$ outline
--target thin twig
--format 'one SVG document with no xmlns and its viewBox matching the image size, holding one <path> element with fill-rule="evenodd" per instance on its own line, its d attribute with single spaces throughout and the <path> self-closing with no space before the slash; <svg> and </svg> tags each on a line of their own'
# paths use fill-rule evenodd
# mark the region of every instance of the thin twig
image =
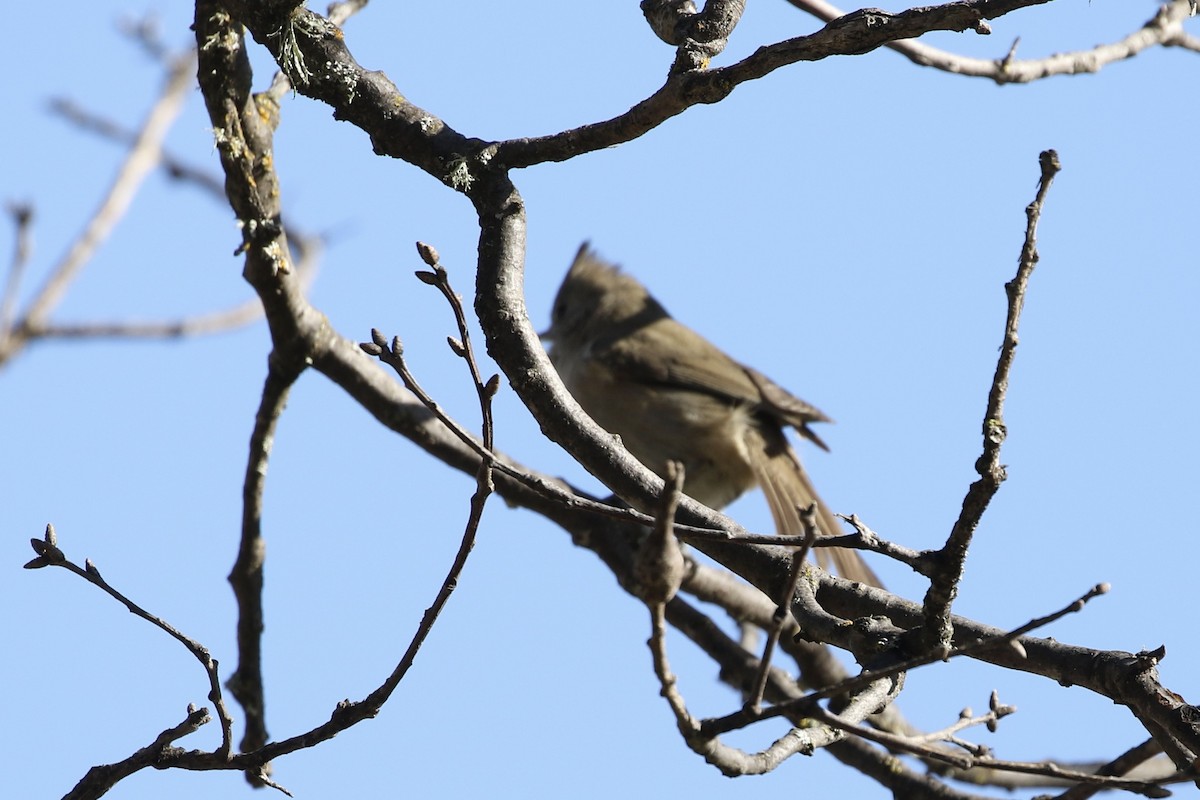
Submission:
<svg viewBox="0 0 1200 800">
<path fill-rule="evenodd" d="M 749 753 L 722 743 L 717 738 L 702 734 L 698 720 L 688 711 L 682 694 L 678 690 L 676 677 L 671 671 L 666 652 L 664 604 L 651 604 L 652 635 L 649 641 L 655 674 L 659 681 L 661 694 L 667 702 L 675 717 L 677 726 L 687 746 L 726 775 L 732 777 L 770 772 L 786 759 L 797 753 L 810 754 L 815 748 L 811 733 L 795 727 L 760 753 Z"/>
<path fill-rule="evenodd" d="M 221 764 L 214 763 L 211 754 L 197 752 L 177 753 L 159 763 L 190 769 L 243 769 L 255 783 L 274 786 L 267 776 L 266 765 L 273 759 L 323 742 L 363 720 L 376 716 L 413 664 L 416 656 L 458 583 L 477 534 L 486 500 L 493 490 L 491 465 L 482 459 L 477 470 L 477 490 L 471 498 L 470 511 L 458 551 L 434 600 L 426 610 L 409 644 L 397 665 L 381 685 L 359 702 L 345 701 L 338 704 L 328 721 L 305 732 L 281 741 L 263 745 L 252 751 L 234 755 Z M 255 434 L 257 459 L 251 459 L 247 472 L 261 474 L 269 448 L 270 433 L 274 424 L 271 414 L 283 397 L 287 382 L 281 380 L 273 390 L 264 391 L 265 402 Z M 255 514 L 260 505 L 261 480 L 247 479 L 245 510 L 250 530 L 256 530 L 258 521 Z M 491 398 L 499 381 L 476 382 L 487 420 L 492 418 Z M 407 375 L 407 369 L 399 352 L 391 355 Z M 474 357 L 465 346 L 463 355 L 470 361 Z M 490 445 L 493 437 L 490 429 L 484 433 Z M 256 540 L 253 536 L 244 540 L 253 546 Z M 448 296 L 452 305 L 457 302 L 452 292 Z M 478 368 L 472 364 L 472 375 L 478 376 Z M 252 622 L 251 615 L 244 614 L 245 621 Z"/>
<path fill-rule="evenodd" d="M 482 458 L 476 473 L 477 487 L 471 498 L 469 515 L 456 556 L 433 602 L 426 610 L 415 634 L 397 666 L 385 682 L 360 703 L 346 704 L 345 711 L 350 712 L 359 707 L 372 713 L 384 703 L 406 674 L 440 614 L 457 586 L 468 557 L 474 546 L 487 498 L 494 492 L 492 459 Z M 452 350 L 466 361 L 481 405 L 483 446 L 489 453 L 494 446 L 492 402 L 500 383 L 498 374 L 483 382 L 471 345 L 465 316 L 460 299 L 450 286 L 446 270 L 440 265 L 437 252 L 431 246 L 418 243 L 418 251 L 422 259 L 435 271 L 415 273 L 420 280 L 439 289 L 452 308 L 462 340 L 449 339 Z M 390 351 L 375 354 L 395 369 L 408 389 L 420 398 L 433 413 L 448 419 L 439 407 L 417 382 L 404 361 L 402 348 L 397 336 Z"/>
<path fill-rule="evenodd" d="M 867 550 L 890 558 L 904 564 L 920 574 L 928 576 L 931 571 L 928 553 L 912 549 L 884 539 L 871 529 L 855 514 L 848 515 L 836 514 L 855 528 L 856 533 L 840 536 L 823 538 L 814 543 L 814 547 L 843 547 Z"/>
<path fill-rule="evenodd" d="M 700 729 L 699 722 L 687 711 L 686 703 L 677 687 L 677 680 L 670 668 L 666 650 L 666 624 L 664 614 L 664 603 L 651 605 L 652 634 L 648 644 L 651 651 L 654 671 L 660 685 L 660 694 L 666 701 L 675 717 L 677 726 L 686 741 L 692 746 Z"/>
<path fill-rule="evenodd" d="M 145 610 L 103 579 L 99 571 L 90 559 L 85 560 L 85 566 L 81 567 L 69 560 L 58 546 L 56 533 L 53 525 L 47 525 L 43 539 L 30 540 L 37 557 L 23 565 L 27 569 L 38 569 L 51 566 L 64 568 L 96 586 L 122 604 L 132 613 L 162 630 L 182 644 L 202 666 L 209 680 L 210 688 L 208 699 L 214 704 L 222 730 L 222 742 L 216 753 L 217 757 L 226 758 L 232 753 L 232 721 L 224 702 L 218 670 L 218 662 L 203 645 L 189 637 L 161 618 Z"/>
<path fill-rule="evenodd" d="M 721 769 L 726 775 L 757 774 L 774 769 L 786 755 L 796 753 L 808 754 L 826 747 L 831 755 L 892 789 L 900 797 L 939 797 L 945 800 L 978 800 L 978 796 L 952 790 L 933 776 L 918 773 L 885 752 L 824 725 L 814 725 L 798 714 L 792 721 L 795 727 L 763 752 L 748 754 L 728 749 L 723 754 L 732 770 Z M 667 604 L 667 620 L 705 652 L 720 668 L 721 679 L 736 690 L 745 691 L 757 672 L 757 660 L 710 619 L 680 597 Z M 777 669 L 772 669 L 766 697 L 776 702 L 799 695 L 800 688 L 792 677 Z M 879 705 L 889 703 L 895 689 L 895 685 L 878 687 L 878 692 L 862 695 L 862 701 L 849 709 L 848 713 L 865 716 Z"/>
<path fill-rule="evenodd" d="M 398 336 L 390 341 L 379 329 L 371 329 L 372 342 L 359 343 L 360 350 L 377 358 L 395 371 L 405 386 L 450 432 L 484 461 L 489 461 L 495 470 L 530 487 L 542 495 L 573 508 L 579 508 L 599 515 L 647 526 L 654 525 L 654 517 L 636 510 L 599 501 L 575 491 L 568 491 L 561 486 L 509 465 L 492 449 L 487 446 L 446 413 L 432 397 L 428 395 L 405 366 L 403 358 L 403 345 Z M 759 534 L 739 534 L 675 523 L 674 531 L 684 541 L 706 541 L 737 542 L 749 544 L 788 544 L 775 535 Z"/>
<path fill-rule="evenodd" d="M 1016 706 L 1001 704 L 998 699 L 998 692 L 992 691 L 989 701 L 989 712 L 980 716 L 975 715 L 969 707 L 961 711 L 957 721 L 939 730 L 916 735 L 909 734 L 906 738 L 915 744 L 930 744 L 940 742 L 946 742 L 962 749 L 975 756 L 989 756 L 991 751 L 989 747 L 960 739 L 957 734 L 961 731 L 981 725 L 987 726 L 988 730 L 994 732 L 1000 719 L 1016 712 Z"/>
<path fill-rule="evenodd" d="M 457 586 L 468 557 L 474 546 L 486 501 L 494 489 L 490 466 L 481 463 L 477 478 L 477 489 L 471 497 L 469 515 L 458 550 L 452 563 L 432 603 L 426 610 L 406 650 L 396 667 L 380 687 L 358 703 L 344 703 L 334 716 L 348 715 L 358 721 L 375 715 L 402 680 L 414 662 L 416 656 Z"/>
<path fill-rule="evenodd" d="M 970 486 L 962 504 L 962 510 L 945 544 L 936 555 L 937 566 L 924 599 L 925 618 L 922 632 L 923 646 L 932 652 L 949 650 L 952 638 L 951 607 L 963 572 L 970 543 L 981 518 L 1006 475 L 1005 469 L 1000 463 L 1000 450 L 1007 433 L 1003 415 L 1010 373 L 1018 341 L 1018 325 L 1029 280 L 1039 258 L 1036 247 L 1037 226 L 1047 193 L 1061 166 L 1056 152 L 1048 149 L 1039 155 L 1041 174 L 1035 200 L 1026 208 L 1027 226 L 1016 276 L 1004 286 L 1009 304 L 1003 339 L 989 395 L 982 428 L 984 450 L 974 466 L 981 477 Z"/>
<path fill-rule="evenodd" d="M 499 374 L 494 374 L 484 382 L 472 345 L 466 316 L 460 296 L 453 291 L 446 269 L 441 265 L 437 251 L 432 246 L 422 242 L 417 242 L 418 253 L 428 266 L 432 268 L 433 272 L 417 271 L 415 276 L 421 281 L 438 289 L 451 307 L 461 339 L 448 338 L 447 342 L 455 354 L 466 361 L 479 400 L 482 420 L 482 447 L 485 452 L 490 453 L 494 450 L 494 436 L 492 412 L 492 400 L 499 388 Z M 483 460 L 489 463 L 495 460 L 494 456 Z M 426 404 L 436 413 L 435 405 Z"/>
<path fill-rule="evenodd" d="M 1162 752 L 1162 746 L 1153 738 L 1149 738 L 1096 770 L 1094 774 L 1108 776 L 1124 776 L 1138 766 Z M 1104 790 L 1104 786 L 1093 784 L 1081 784 L 1073 786 L 1062 793 L 1054 800 L 1085 800 Z"/>
<path fill-rule="evenodd" d="M 987 59 L 970 57 L 933 47 L 915 39 L 905 39 L 889 42 L 885 46 L 899 53 L 914 63 L 962 76 L 987 78 L 999 84 L 1030 82 L 1054 76 L 1094 73 L 1111 63 L 1132 58 L 1152 46 L 1181 46 L 1197 50 L 1200 42 L 1185 35 L 1182 25 L 1189 15 L 1191 0 L 1171 0 L 1140 28 L 1115 42 L 1099 45 L 1087 50 L 1059 53 L 1044 58 L 1014 59 L 1011 49 L 1006 57 Z M 828 23 L 844 15 L 845 11 L 823 0 L 787 0 L 794 6 Z"/>
<path fill-rule="evenodd" d="M 797 584 L 800 579 L 808 553 L 817 537 L 816 516 L 817 506 L 813 504 L 801 510 L 800 519 L 804 530 L 800 538 L 803 544 L 793 553 L 791 566 L 788 577 L 781 588 L 777 601 L 771 624 L 767 630 L 767 637 L 757 675 L 750 696 L 745 704 L 754 714 L 760 712 L 773 652 L 785 623 L 789 617 L 790 602 L 795 593 Z"/>
</svg>

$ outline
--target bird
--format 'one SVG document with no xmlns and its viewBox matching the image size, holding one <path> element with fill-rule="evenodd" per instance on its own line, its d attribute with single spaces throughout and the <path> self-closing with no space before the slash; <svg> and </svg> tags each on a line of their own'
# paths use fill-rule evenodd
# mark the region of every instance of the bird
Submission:
<svg viewBox="0 0 1200 800">
<path fill-rule="evenodd" d="M 681 462 L 685 473 L 684 492 L 709 507 L 721 509 L 755 486 L 761 486 L 779 534 L 802 535 L 801 511 L 815 502 L 818 536 L 831 537 L 843 532 L 837 519 L 817 494 L 784 430 L 789 427 L 824 451 L 829 449 L 810 425 L 833 421 L 814 406 L 787 391 L 760 372 L 733 359 L 705 337 L 673 318 L 636 278 L 600 258 L 586 241 L 579 249 L 553 301 L 550 327 L 541 337 L 550 343 L 549 357 L 566 388 L 598 425 L 618 436 L 632 455 L 661 477 L 666 475 L 667 461 Z M 821 565 L 827 566 L 826 554 L 842 577 L 878 587 L 883 585 L 857 551 L 843 548 L 820 548 L 816 550 Z"/>
</svg>

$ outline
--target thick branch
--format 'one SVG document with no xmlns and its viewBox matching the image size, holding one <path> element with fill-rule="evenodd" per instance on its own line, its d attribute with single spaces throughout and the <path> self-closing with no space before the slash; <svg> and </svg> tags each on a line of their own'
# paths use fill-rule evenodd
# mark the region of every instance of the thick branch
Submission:
<svg viewBox="0 0 1200 800">
<path fill-rule="evenodd" d="M 348 121 L 366 131 L 377 154 L 400 158 L 417 166 L 453 188 L 468 192 L 484 173 L 567 159 L 637 138 L 693 105 L 719 102 L 740 83 L 760 77 L 788 64 L 867 52 L 894 41 L 938 30 L 982 30 L 986 20 L 1049 0 L 964 0 L 892 14 L 877 10 L 858 11 L 835 20 L 816 33 L 760 48 L 755 54 L 732 66 L 710 71 L 695 69 L 670 76 L 662 88 L 618 117 L 549 136 L 492 143 L 464 136 L 433 114 L 412 104 L 383 73 L 366 70 L 354 60 L 339 27 L 290 0 L 282 2 L 227 1 L 224 5 L 275 56 L 297 92 L 329 104 L 336 119 Z M 736 22 L 737 3 L 719 2 L 710 16 L 699 15 L 697 36 L 717 36 Z"/>
</svg>

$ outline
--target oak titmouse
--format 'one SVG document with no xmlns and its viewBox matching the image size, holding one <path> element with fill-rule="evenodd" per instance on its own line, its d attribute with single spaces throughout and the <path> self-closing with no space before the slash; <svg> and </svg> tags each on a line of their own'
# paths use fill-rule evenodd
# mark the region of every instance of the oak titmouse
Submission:
<svg viewBox="0 0 1200 800">
<path fill-rule="evenodd" d="M 667 460 L 681 461 L 685 468 L 685 492 L 710 507 L 721 509 L 754 485 L 761 485 L 779 533 L 802 534 L 799 510 L 817 502 L 819 535 L 833 536 L 843 532 L 835 517 L 820 501 L 783 431 L 788 425 L 823 449 L 828 449 L 808 424 L 831 420 L 754 369 L 738 363 L 700 335 L 672 318 L 637 280 L 598 258 L 586 243 L 580 249 L 554 300 L 550 329 L 542 336 L 551 342 L 550 357 L 568 390 L 600 427 L 620 436 L 627 450 L 662 477 Z M 829 553 L 840 575 L 880 587 L 879 580 L 853 549 L 821 548 L 818 557 Z"/>
</svg>

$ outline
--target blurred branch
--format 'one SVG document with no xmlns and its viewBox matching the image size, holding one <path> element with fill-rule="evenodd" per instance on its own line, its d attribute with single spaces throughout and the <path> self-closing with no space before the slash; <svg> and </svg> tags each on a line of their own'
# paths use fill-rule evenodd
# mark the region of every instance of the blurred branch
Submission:
<svg viewBox="0 0 1200 800">
<path fill-rule="evenodd" d="M 170 339 L 213 334 L 233 330 L 256 322 L 264 317 L 261 300 L 253 299 L 227 309 L 169 320 L 139 322 L 129 321 L 65 323 L 52 323 L 29 331 L 29 339 L 89 339 L 112 338 L 135 339 Z M 323 249 L 320 239 L 293 235 L 290 242 L 297 257 L 295 269 L 304 291 L 310 287 L 317 273 Z"/>
<path fill-rule="evenodd" d="M 140 339 L 165 339 L 216 333 L 248 325 L 262 317 L 262 305 L 255 299 L 227 309 L 166 320 L 142 321 L 131 320 L 54 323 L 47 319 L 74 280 L 124 214 L 148 170 L 160 164 L 172 178 L 193 184 L 222 199 L 225 191 L 219 180 L 200 168 L 192 166 L 162 149 L 162 138 L 178 110 L 183 90 L 189 88 L 194 54 L 173 58 L 166 88 L 141 130 L 130 130 L 98 114 L 92 114 L 65 97 L 51 101 L 51 110 L 82 129 L 130 146 L 130 153 L 104 203 L 21 319 L 14 321 L 19 285 L 29 258 L 32 206 L 10 204 L 9 209 L 17 225 L 17 246 L 0 305 L 0 365 L 30 342 L 41 339 L 117 338 Z M 323 246 L 319 237 L 293 234 L 299 273 L 306 289 L 315 278 Z M 166 52 L 162 47 L 152 47 L 147 39 L 155 29 L 143 23 L 128 28 L 128 33 L 148 48 L 151 55 L 164 56 Z"/>
<path fill-rule="evenodd" d="M 119 31 L 142 48 L 149 57 L 161 63 L 167 63 L 171 56 L 171 50 L 162 39 L 160 21 L 156 14 L 150 12 L 140 16 L 125 16 L 118 20 L 117 26 Z"/>
<path fill-rule="evenodd" d="M 61 97 L 50 100 L 49 110 L 81 129 L 115 142 L 136 146 L 140 132 L 131 130 L 104 116 L 89 111 L 69 98 Z M 158 154 L 158 162 L 172 179 L 188 182 L 200 187 L 217 198 L 224 199 L 224 189 L 218 178 L 202 168 L 189 164 L 183 159 L 160 147 Z"/>
<path fill-rule="evenodd" d="M 31 232 L 34 216 L 34 209 L 31 204 L 11 202 L 6 205 L 6 209 L 14 224 L 14 250 L 3 292 L 0 296 L 0 354 L 6 349 L 5 341 L 10 334 L 16 301 L 24 271 L 29 261 L 32 251 L 32 237 Z"/>
<path fill-rule="evenodd" d="M 163 139 L 179 113 L 187 93 L 191 87 L 196 65 L 195 53 L 191 50 L 172 61 L 163 91 L 144 122 L 136 140 L 99 207 L 61 261 L 52 269 L 49 277 L 34 296 L 27 309 L 0 342 L 0 364 L 5 363 L 28 342 L 34 332 L 45 327 L 49 315 L 57 306 L 76 277 L 123 216 L 143 180 L 158 163 Z"/>
<path fill-rule="evenodd" d="M 1118 757 L 1094 770 L 1096 775 L 1113 776 L 1129 776 L 1149 760 L 1163 751 L 1154 739 L 1150 738 L 1130 749 Z M 1104 789 L 1101 785 L 1083 783 L 1073 786 L 1058 796 L 1057 800 L 1086 800 Z M 1163 776 L 1156 776 L 1155 780 L 1162 780 Z"/>
<path fill-rule="evenodd" d="M 1177 47 L 1194 52 L 1200 53 L 1200 37 L 1190 35 L 1180 30 L 1162 42 L 1167 47 Z"/>
</svg>

